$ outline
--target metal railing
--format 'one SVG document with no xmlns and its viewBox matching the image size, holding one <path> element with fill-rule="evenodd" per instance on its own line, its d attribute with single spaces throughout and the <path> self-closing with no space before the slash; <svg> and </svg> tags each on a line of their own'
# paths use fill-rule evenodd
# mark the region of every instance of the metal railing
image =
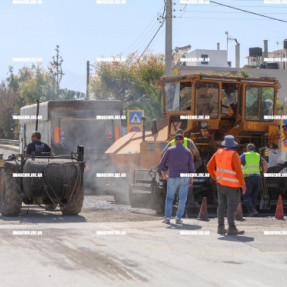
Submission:
<svg viewBox="0 0 287 287">
<path fill-rule="evenodd" d="M 0 144 L 8 145 L 12 145 L 19 146 L 19 140 L 2 139 L 0 139 Z"/>
</svg>

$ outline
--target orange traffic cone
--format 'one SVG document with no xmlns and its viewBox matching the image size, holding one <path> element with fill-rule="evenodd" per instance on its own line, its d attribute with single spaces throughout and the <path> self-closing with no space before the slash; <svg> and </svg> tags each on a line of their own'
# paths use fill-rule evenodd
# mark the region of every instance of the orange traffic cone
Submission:
<svg viewBox="0 0 287 287">
<path fill-rule="evenodd" d="M 243 216 L 242 206 L 241 199 L 238 204 L 238 206 L 234 214 L 234 216 L 235 220 L 240 221 L 244 221 Z"/>
<path fill-rule="evenodd" d="M 284 220 L 284 213 L 283 208 L 282 197 L 283 196 L 279 195 L 278 201 L 276 209 L 275 218 L 279 220 Z"/>
<path fill-rule="evenodd" d="M 205 196 L 202 201 L 201 207 L 198 215 L 198 219 L 197 217 L 198 220 L 209 221 L 208 217 L 207 206 L 207 199 Z"/>
</svg>

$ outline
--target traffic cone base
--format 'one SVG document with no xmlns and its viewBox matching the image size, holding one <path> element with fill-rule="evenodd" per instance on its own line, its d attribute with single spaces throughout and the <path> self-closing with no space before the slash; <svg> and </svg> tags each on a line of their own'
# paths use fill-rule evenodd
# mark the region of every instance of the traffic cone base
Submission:
<svg viewBox="0 0 287 287">
<path fill-rule="evenodd" d="M 235 220 L 240 221 L 244 221 L 242 207 L 241 199 L 238 204 L 238 206 L 234 214 L 234 216 Z"/>
<path fill-rule="evenodd" d="M 276 209 L 275 218 L 278 220 L 284 220 L 284 215 L 283 206 L 282 199 L 282 195 L 279 195 L 278 201 Z"/>
<path fill-rule="evenodd" d="M 205 196 L 202 201 L 201 207 L 199 212 L 198 217 L 197 219 L 200 220 L 205 221 L 209 221 L 208 217 L 207 206 L 207 199 Z"/>
</svg>

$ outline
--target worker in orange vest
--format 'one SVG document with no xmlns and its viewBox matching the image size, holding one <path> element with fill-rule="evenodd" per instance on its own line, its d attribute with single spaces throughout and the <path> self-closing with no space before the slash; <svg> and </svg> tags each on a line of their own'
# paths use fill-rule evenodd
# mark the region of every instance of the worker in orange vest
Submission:
<svg viewBox="0 0 287 287">
<path fill-rule="evenodd" d="M 224 234 L 233 235 L 242 234 L 245 232 L 237 230 L 234 219 L 234 214 L 241 199 L 241 188 L 244 195 L 246 192 L 246 188 L 241 165 L 241 161 L 239 155 L 235 149 L 238 144 L 232 135 L 226 135 L 222 144 L 223 148 L 219 149 L 212 157 L 207 165 L 207 169 L 211 177 L 216 181 L 218 198 L 218 206 L 217 210 L 218 222 L 218 234 Z M 227 205 L 227 216 L 229 228 L 226 231 L 224 224 L 224 216 Z"/>
</svg>

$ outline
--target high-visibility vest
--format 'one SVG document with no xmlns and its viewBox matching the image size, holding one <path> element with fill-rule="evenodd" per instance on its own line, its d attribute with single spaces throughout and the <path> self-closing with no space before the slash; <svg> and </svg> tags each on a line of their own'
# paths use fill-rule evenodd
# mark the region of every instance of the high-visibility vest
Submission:
<svg viewBox="0 0 287 287">
<path fill-rule="evenodd" d="M 187 139 L 185 136 L 184 139 L 183 146 L 186 147 L 187 147 Z M 175 146 L 176 145 L 175 140 L 174 138 L 171 142 L 171 146 Z"/>
<path fill-rule="evenodd" d="M 232 158 L 236 151 L 232 150 L 220 149 L 215 153 L 216 169 L 215 174 L 217 183 L 218 183 L 224 186 L 235 187 L 240 187 L 242 186 L 236 176 L 236 172 L 232 165 Z"/>
<path fill-rule="evenodd" d="M 242 169 L 244 177 L 250 176 L 253 175 L 260 175 L 260 156 L 258 153 L 254 152 L 250 151 L 252 152 L 248 152 L 244 153 L 245 157 L 246 164 L 243 166 L 242 164 Z"/>
</svg>

